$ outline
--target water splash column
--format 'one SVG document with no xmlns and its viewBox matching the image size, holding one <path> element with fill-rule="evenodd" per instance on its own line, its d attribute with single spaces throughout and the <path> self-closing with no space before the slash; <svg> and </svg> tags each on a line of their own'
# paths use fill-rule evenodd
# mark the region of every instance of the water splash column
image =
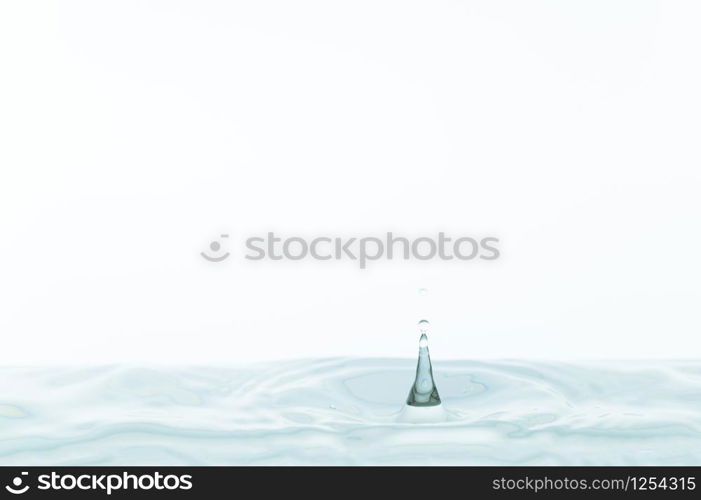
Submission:
<svg viewBox="0 0 701 500">
<path fill-rule="evenodd" d="M 419 350 L 415 378 L 408 395 L 405 405 L 399 415 L 398 420 L 405 423 L 438 423 L 448 420 L 448 415 L 443 406 L 434 380 L 431 361 L 428 346 L 428 337 L 429 321 L 421 320 L 418 325 L 420 331 Z"/>
<path fill-rule="evenodd" d="M 441 400 L 433 377 L 431 360 L 428 347 L 428 339 L 427 335 L 430 324 L 425 318 L 418 323 L 420 332 L 419 349 L 415 380 L 411 388 L 407 399 L 406 404 L 410 406 L 422 407 L 431 406 L 437 406 L 441 404 Z"/>
</svg>

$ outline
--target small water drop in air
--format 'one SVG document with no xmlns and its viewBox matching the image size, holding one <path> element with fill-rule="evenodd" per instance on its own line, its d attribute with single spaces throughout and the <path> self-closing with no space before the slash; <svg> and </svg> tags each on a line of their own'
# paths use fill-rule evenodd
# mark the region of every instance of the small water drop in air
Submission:
<svg viewBox="0 0 701 500">
<path fill-rule="evenodd" d="M 423 319 L 418 322 L 418 327 L 421 334 L 428 334 L 430 326 L 429 320 Z"/>
</svg>

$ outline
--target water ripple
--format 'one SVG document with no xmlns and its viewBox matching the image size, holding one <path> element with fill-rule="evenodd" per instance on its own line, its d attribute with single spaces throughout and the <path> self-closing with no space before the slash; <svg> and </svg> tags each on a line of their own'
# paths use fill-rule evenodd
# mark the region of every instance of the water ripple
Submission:
<svg viewBox="0 0 701 500">
<path fill-rule="evenodd" d="M 244 368 L 111 366 L 82 368 L 0 368 L 0 464 L 51 465 L 86 464 L 461 464 L 701 464 L 701 361 L 554 363 L 515 361 L 485 362 L 468 361 L 434 362 L 435 380 L 450 417 L 445 422 L 419 425 L 398 422 L 398 415 L 414 376 L 414 360 L 337 358 L 264 364 Z"/>
</svg>

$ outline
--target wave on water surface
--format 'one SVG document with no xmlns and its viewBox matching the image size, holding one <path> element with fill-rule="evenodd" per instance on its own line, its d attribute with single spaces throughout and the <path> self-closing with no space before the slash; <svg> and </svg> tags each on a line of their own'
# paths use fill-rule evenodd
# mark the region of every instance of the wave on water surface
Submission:
<svg viewBox="0 0 701 500">
<path fill-rule="evenodd" d="M 402 422 L 401 415 L 416 369 L 415 360 L 381 359 L 326 359 L 270 363 L 243 368 L 217 367 L 184 367 L 180 368 L 119 366 L 80 368 L 0 368 L 0 465 L 178 465 L 317 464 L 606 465 L 696 465 L 701 463 L 701 361 L 631 361 L 586 363 L 434 361 L 434 377 L 447 418 L 419 424 Z"/>
</svg>

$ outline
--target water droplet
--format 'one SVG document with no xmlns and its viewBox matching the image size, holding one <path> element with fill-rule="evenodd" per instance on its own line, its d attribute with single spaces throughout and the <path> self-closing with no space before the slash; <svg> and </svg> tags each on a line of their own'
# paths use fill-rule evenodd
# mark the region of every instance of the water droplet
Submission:
<svg viewBox="0 0 701 500">
<path fill-rule="evenodd" d="M 423 334 L 427 334 L 429 330 L 430 324 L 428 320 L 424 319 L 423 319 L 418 322 L 418 326 L 421 333 Z"/>
</svg>

